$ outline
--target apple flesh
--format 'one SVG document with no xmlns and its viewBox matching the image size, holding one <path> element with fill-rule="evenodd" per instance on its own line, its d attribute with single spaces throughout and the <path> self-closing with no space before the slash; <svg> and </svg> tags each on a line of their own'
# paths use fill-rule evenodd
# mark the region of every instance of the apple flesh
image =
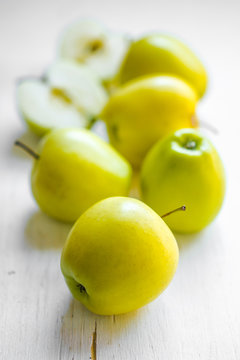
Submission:
<svg viewBox="0 0 240 360">
<path fill-rule="evenodd" d="M 76 109 L 68 98 L 56 94 L 49 86 L 49 85 L 37 79 L 26 79 L 19 83 L 17 90 L 17 100 L 19 112 L 26 123 L 31 130 L 38 135 L 41 136 L 52 130 L 57 128 L 74 127 L 85 127 L 88 123 L 87 118 Z"/>
<path fill-rule="evenodd" d="M 70 100 L 75 107 L 77 109 L 88 118 L 98 115 L 107 101 L 108 96 L 98 77 L 85 65 L 76 63 L 69 61 L 59 60 L 50 66 L 46 74 L 47 81 L 52 88 L 59 93 L 61 93 Z"/>
<path fill-rule="evenodd" d="M 131 179 L 131 168 L 127 161 L 108 144 L 89 131 L 84 129 L 59 129 L 51 132 L 42 139 L 38 152 L 39 158 L 34 161 L 31 180 L 33 195 L 42 211 L 54 218 L 66 222 L 74 222 L 85 210 L 96 202 L 107 197 L 114 196 L 124 196 L 128 195 Z"/>
<path fill-rule="evenodd" d="M 92 312 L 103 315 L 109 315 L 125 313 L 137 309 L 155 299 L 168 285 L 172 279 L 177 267 L 178 259 L 178 247 L 174 237 L 167 225 L 153 210 L 139 200 L 121 197 L 113 197 L 101 201 L 91 207 L 80 217 L 71 230 L 62 252 L 61 261 L 61 269 L 67 284 L 73 296 L 88 308 Z"/>
<path fill-rule="evenodd" d="M 166 218 L 166 222 L 172 230 L 181 233 L 192 233 L 200 231 L 212 221 L 220 210 L 224 198 L 225 188 L 225 179 L 223 165 L 221 160 L 216 150 L 211 142 L 194 129 L 181 129 L 168 137 L 156 143 L 154 147 L 148 153 L 144 161 L 141 172 L 141 196 L 144 202 L 153 208 L 158 214 L 162 214 L 184 203 L 187 208 L 186 213 L 177 212 Z"/>
<path fill-rule="evenodd" d="M 111 31 L 101 24 L 93 20 L 79 20 L 68 27 L 63 34 L 60 42 L 59 51 L 59 58 L 73 60 L 81 64 L 86 64 L 101 80 L 109 80 L 113 78 L 117 72 L 129 46 L 129 40 L 126 35 L 118 34 Z"/>
</svg>

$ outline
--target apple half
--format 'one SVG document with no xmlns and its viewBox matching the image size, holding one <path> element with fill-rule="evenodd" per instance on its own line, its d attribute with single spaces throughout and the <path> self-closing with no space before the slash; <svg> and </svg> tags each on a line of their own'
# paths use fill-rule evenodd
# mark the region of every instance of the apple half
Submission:
<svg viewBox="0 0 240 360">
<path fill-rule="evenodd" d="M 37 79 L 27 79 L 19 82 L 17 89 L 17 98 L 18 108 L 21 115 L 31 130 L 38 135 L 41 136 L 55 128 L 74 127 L 85 127 L 88 123 L 87 118 L 77 110 L 68 97 L 52 88 L 48 84 Z"/>
<path fill-rule="evenodd" d="M 67 28 L 63 34 L 61 40 L 60 39 L 59 53 L 60 58 L 70 59 L 82 64 L 86 64 L 103 80 L 109 80 L 113 78 L 117 72 L 130 44 L 129 38 L 125 35 L 112 32 L 101 24 L 93 20 L 81 20 L 74 23 Z"/>
<path fill-rule="evenodd" d="M 88 118 L 98 115 L 107 101 L 108 100 L 108 96 L 98 77 L 85 65 L 67 61 L 61 60 L 54 63 L 48 70 L 45 76 L 51 88 L 55 90 L 56 93 L 63 94 L 70 100 L 77 110 L 78 110 Z"/>
</svg>

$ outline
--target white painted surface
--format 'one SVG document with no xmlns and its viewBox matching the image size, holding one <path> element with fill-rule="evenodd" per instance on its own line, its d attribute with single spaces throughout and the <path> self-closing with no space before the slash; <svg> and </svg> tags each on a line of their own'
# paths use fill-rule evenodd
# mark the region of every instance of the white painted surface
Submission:
<svg viewBox="0 0 240 360">
<path fill-rule="evenodd" d="M 240 98 L 239 83 L 240 79 L 239 4 L 238 0 L 222 1 L 130 1 L 45 1 L 31 1 L 1 0 L 0 5 L 0 157 L 0 209 L 1 213 L 0 220 L 0 359 L 41 359 L 89 359 L 91 352 L 92 334 L 97 321 L 97 359 L 110 359 L 217 360 L 240 360 L 240 279 L 239 193 L 240 175 L 239 164 Z M 48 218 L 39 211 L 31 195 L 29 181 L 31 162 L 28 157 L 12 147 L 14 140 L 22 136 L 31 145 L 36 145 L 36 139 L 28 133 L 24 133 L 24 126 L 17 116 L 14 97 L 15 80 L 24 75 L 39 75 L 54 57 L 56 40 L 62 28 L 76 17 L 91 15 L 117 29 L 125 29 L 134 35 L 154 28 L 175 34 L 187 41 L 203 58 L 208 69 L 211 81 L 208 94 L 198 107 L 200 117 L 216 126 L 221 133 L 216 137 L 210 134 L 225 162 L 228 184 L 226 200 L 222 211 L 214 223 L 201 233 L 191 237 L 178 237 L 181 255 L 178 271 L 171 285 L 156 301 L 136 312 L 116 317 L 102 317 L 91 314 L 72 298 L 63 280 L 59 266 L 61 248 L 69 228 Z"/>
</svg>

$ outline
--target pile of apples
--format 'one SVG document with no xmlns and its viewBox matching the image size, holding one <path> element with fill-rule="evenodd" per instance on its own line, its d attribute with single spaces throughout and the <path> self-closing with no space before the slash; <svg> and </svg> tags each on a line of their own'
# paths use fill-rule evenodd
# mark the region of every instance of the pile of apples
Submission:
<svg viewBox="0 0 240 360">
<path fill-rule="evenodd" d="M 19 112 L 31 130 L 42 137 L 36 152 L 20 141 L 15 142 L 34 158 L 31 181 L 33 195 L 41 210 L 51 217 L 64 222 L 75 223 L 63 248 L 61 260 L 61 269 L 67 284 L 74 297 L 95 313 L 107 315 L 124 313 L 139 308 L 156 298 L 169 284 L 176 270 L 178 261 L 178 247 L 172 231 L 183 233 L 192 233 L 202 230 L 215 218 L 223 202 L 225 187 L 224 170 L 220 157 L 211 142 L 201 134 L 196 114 L 196 105 L 205 92 L 207 85 L 207 74 L 201 62 L 185 44 L 170 36 L 155 34 L 134 41 L 121 34 L 115 34 L 95 21 L 83 20 L 73 24 L 64 32 L 59 45 L 58 58 L 41 79 L 25 79 L 18 85 L 17 94 Z M 90 130 L 95 121 L 105 121 L 110 144 L 101 139 Z M 132 182 L 133 170 L 136 174 L 141 200 L 128 197 Z"/>
</svg>

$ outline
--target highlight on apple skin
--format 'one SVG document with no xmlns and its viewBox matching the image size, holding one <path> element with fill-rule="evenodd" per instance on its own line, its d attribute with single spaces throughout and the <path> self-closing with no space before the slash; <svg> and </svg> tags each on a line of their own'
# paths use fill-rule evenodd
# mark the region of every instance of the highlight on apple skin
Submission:
<svg viewBox="0 0 240 360">
<path fill-rule="evenodd" d="M 111 197 L 98 202 L 81 215 L 71 230 L 62 252 L 61 261 L 61 269 L 67 284 L 73 296 L 91 311 L 98 314 L 105 315 L 121 314 L 140 308 L 156 298 L 168 285 L 172 279 L 177 268 L 179 252 L 175 238 L 165 222 L 150 208 L 141 201 L 125 197 Z"/>
<path fill-rule="evenodd" d="M 225 173 L 221 159 L 215 148 L 210 141 L 198 131 L 193 129 L 182 129 L 157 142 L 148 153 L 145 159 L 141 170 L 140 183 L 141 197 L 143 201 L 151 207 L 159 214 L 164 213 L 184 203 L 188 207 L 185 214 L 178 212 L 166 218 L 166 222 L 172 231 L 183 233 L 193 233 L 201 230 L 211 223 L 218 213 L 222 205 L 225 192 Z"/>
</svg>

